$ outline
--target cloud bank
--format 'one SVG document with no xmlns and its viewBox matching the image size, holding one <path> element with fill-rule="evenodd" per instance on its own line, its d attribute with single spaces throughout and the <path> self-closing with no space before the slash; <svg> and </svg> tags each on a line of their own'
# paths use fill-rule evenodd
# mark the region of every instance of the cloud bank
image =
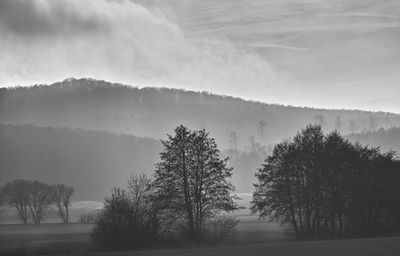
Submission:
<svg viewBox="0 0 400 256">
<path fill-rule="evenodd" d="M 129 1 L 85 0 L 37 0 L 33 1 L 15 0 L 0 0 L 0 73 L 0 86 L 27 85 L 37 83 L 47 83 L 71 77 L 89 77 L 141 86 L 160 86 L 211 91 L 216 93 L 227 94 L 258 100 L 265 100 L 272 85 L 284 84 L 284 76 L 276 72 L 267 61 L 255 53 L 248 50 L 241 49 L 226 38 L 188 38 L 179 27 L 165 16 L 160 9 L 146 7 Z"/>
</svg>

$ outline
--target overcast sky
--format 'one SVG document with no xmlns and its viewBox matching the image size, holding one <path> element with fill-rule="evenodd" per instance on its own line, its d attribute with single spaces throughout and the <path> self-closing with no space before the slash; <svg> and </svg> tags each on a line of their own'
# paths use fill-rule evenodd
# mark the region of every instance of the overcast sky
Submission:
<svg viewBox="0 0 400 256">
<path fill-rule="evenodd" d="M 241 0 L 140 0 L 135 1 L 99 0 L 0 0 L 0 87 L 57 82 L 68 77 L 88 77 L 139 86 L 173 87 L 199 91 L 204 90 L 263 102 L 327 108 L 352 108 L 400 112 L 400 0 Z"/>
</svg>

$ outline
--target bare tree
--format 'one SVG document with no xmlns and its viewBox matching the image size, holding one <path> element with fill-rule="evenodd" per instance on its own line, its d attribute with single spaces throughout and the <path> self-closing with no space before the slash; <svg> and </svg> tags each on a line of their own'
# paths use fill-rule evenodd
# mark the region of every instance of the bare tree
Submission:
<svg viewBox="0 0 400 256">
<path fill-rule="evenodd" d="M 342 127 L 342 122 L 341 117 L 340 115 L 336 115 L 335 126 L 335 130 L 340 131 Z"/>
<path fill-rule="evenodd" d="M 318 125 L 322 127 L 325 126 L 326 122 L 325 116 L 321 114 L 317 114 L 319 115 L 315 115 L 314 120 L 316 125 Z"/>
<path fill-rule="evenodd" d="M 29 181 L 20 179 L 19 180 L 15 180 L 7 183 L 4 187 L 3 189 L 4 191 L 5 201 L 9 204 L 15 207 L 17 210 L 19 218 L 23 221 L 24 225 L 28 223 L 29 215 L 28 200 L 29 202 Z"/>
<path fill-rule="evenodd" d="M 237 197 L 232 194 L 234 187 L 229 180 L 232 175 L 232 169 L 227 166 L 228 159 L 221 157 L 220 152 L 214 139 L 209 137 L 209 134 L 204 130 L 196 131 L 192 131 L 181 125 L 175 129 L 175 136 L 168 135 L 168 140 L 162 141 L 164 149 L 160 154 L 161 161 L 156 165 L 154 186 L 155 186 L 158 200 L 165 203 L 165 210 L 174 212 L 176 216 L 182 216 L 186 223 L 189 235 L 189 240 L 194 241 L 201 238 L 205 220 L 216 215 L 222 211 L 229 211 L 236 210 L 237 206 L 234 201 Z"/>
<path fill-rule="evenodd" d="M 92 236 L 95 241 L 106 248 L 117 249 L 131 249 L 140 247 L 151 244 L 152 245 L 159 240 L 161 231 L 160 225 L 159 204 L 164 202 L 154 200 L 152 182 L 144 173 L 139 176 L 133 175 L 128 179 L 127 189 L 114 188 L 110 197 L 106 198 L 104 207 L 100 212 L 95 221 Z"/>
<path fill-rule="evenodd" d="M 261 139 L 261 143 L 264 143 L 264 135 L 265 127 L 267 126 L 267 122 L 263 121 L 265 120 L 260 120 L 259 122 L 258 120 L 257 126 L 257 130 L 259 134 Z"/>
<path fill-rule="evenodd" d="M 369 119 L 369 129 L 370 131 L 374 131 L 377 130 L 378 126 L 378 120 L 376 116 L 370 116 Z"/>
<path fill-rule="evenodd" d="M 237 142 L 239 138 L 239 137 L 236 131 L 234 131 L 230 133 L 229 138 L 230 146 L 232 150 L 233 148 L 236 152 L 237 148 Z"/>
<path fill-rule="evenodd" d="M 356 132 L 359 128 L 357 122 L 354 120 L 352 119 L 348 121 L 348 127 L 351 132 L 352 133 Z"/>
<path fill-rule="evenodd" d="M 55 204 L 57 207 L 59 216 L 60 216 L 64 223 L 68 223 L 69 221 L 69 207 L 71 203 L 71 198 L 74 192 L 74 188 L 71 186 L 67 186 L 63 184 L 56 184 L 58 185 L 53 185 L 53 197 Z"/>
<path fill-rule="evenodd" d="M 48 210 L 51 206 L 53 202 L 53 198 L 52 189 L 51 185 L 46 184 L 38 181 L 28 182 L 29 186 L 29 195 L 28 206 L 31 213 L 32 218 L 35 224 L 40 224 Z"/>
<path fill-rule="evenodd" d="M 387 129 L 390 128 L 390 113 L 386 113 L 385 116 L 385 126 Z"/>
</svg>

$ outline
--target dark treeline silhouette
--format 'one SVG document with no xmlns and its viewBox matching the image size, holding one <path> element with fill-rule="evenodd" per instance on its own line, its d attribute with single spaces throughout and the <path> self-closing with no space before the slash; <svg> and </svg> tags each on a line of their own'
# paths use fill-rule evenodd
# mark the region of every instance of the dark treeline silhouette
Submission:
<svg viewBox="0 0 400 256">
<path fill-rule="evenodd" d="M 400 162 L 393 151 L 382 153 L 379 148 L 364 146 L 352 143 L 345 139 L 337 132 L 323 134 L 320 126 L 309 126 L 297 133 L 293 140 L 280 143 L 274 147 L 273 154 L 266 159 L 263 167 L 259 169 L 256 175 L 258 181 L 255 185 L 255 191 L 253 195 L 252 208 L 253 212 L 260 212 L 260 217 L 268 217 L 290 226 L 298 239 L 329 238 L 334 238 L 346 236 L 365 236 L 383 234 L 390 234 L 400 231 Z"/>
<path fill-rule="evenodd" d="M 76 188 L 75 200 L 102 200 L 105 193 L 115 186 L 122 183 L 131 173 L 136 172 L 152 173 L 155 163 L 159 160 L 158 153 L 161 148 L 160 142 L 149 138 L 140 138 L 132 136 L 113 134 L 106 132 L 78 130 L 63 128 L 35 127 L 31 125 L 14 126 L 10 125 L 0 125 L 0 186 L 9 181 L 20 178 L 31 179 L 37 179 L 49 183 L 63 183 L 70 184 Z"/>
<path fill-rule="evenodd" d="M 39 224 L 45 217 L 51 207 L 55 204 L 59 216 L 64 223 L 69 223 L 69 208 L 74 191 L 74 187 L 61 184 L 52 185 L 35 180 L 34 181 L 30 180 L 18 179 L 19 180 L 14 180 L 7 183 L 1 189 L 1 195 L 4 201 L 3 203 L 16 208 L 20 220 L 26 225 L 31 217 L 34 224 Z"/>
<path fill-rule="evenodd" d="M 174 130 L 175 135 L 168 135 L 168 140 L 162 141 L 163 149 L 160 154 L 160 162 L 156 165 L 153 181 L 144 175 L 137 176 L 133 175 L 128 181 L 127 189 L 115 188 L 110 196 L 105 201 L 105 207 L 100 213 L 95 222 L 94 230 L 92 235 L 95 241 L 106 248 L 119 249 L 135 248 L 166 241 L 201 242 L 210 241 L 210 236 L 216 242 L 220 241 L 221 237 L 226 235 L 228 231 L 236 225 L 237 221 L 225 218 L 221 221 L 219 217 L 220 213 L 233 211 L 239 208 L 233 200 L 237 198 L 233 193 L 235 188 L 228 180 L 232 174 L 232 168 L 227 168 L 227 159 L 221 157 L 220 152 L 213 138 L 204 130 L 192 131 L 181 125 Z M 217 233 L 217 237 L 212 236 Z"/>
<path fill-rule="evenodd" d="M 213 134 L 218 144 L 223 148 L 228 149 L 230 142 L 229 133 L 234 130 L 239 139 L 235 141 L 235 146 L 239 149 L 247 144 L 247 138 L 254 134 L 258 141 L 266 145 L 277 143 L 281 140 L 290 136 L 310 122 L 321 124 L 326 131 L 335 128 L 343 133 L 360 132 L 366 129 L 371 130 L 382 127 L 400 126 L 400 115 L 381 112 L 370 112 L 354 110 L 330 110 L 295 107 L 247 101 L 237 98 L 215 95 L 204 92 L 194 92 L 175 89 L 159 88 L 138 88 L 89 79 L 68 79 L 48 86 L 38 86 L 0 89 L 0 123 L 9 124 L 30 124 L 41 126 L 79 128 L 89 130 L 102 130 L 155 138 L 160 139 L 167 133 L 178 125 L 184 123 L 196 129 L 205 128 Z"/>
</svg>

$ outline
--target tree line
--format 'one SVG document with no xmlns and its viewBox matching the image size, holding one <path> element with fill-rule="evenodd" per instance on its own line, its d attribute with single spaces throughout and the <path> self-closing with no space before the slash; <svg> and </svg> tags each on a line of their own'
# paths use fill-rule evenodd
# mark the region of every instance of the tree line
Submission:
<svg viewBox="0 0 400 256">
<path fill-rule="evenodd" d="M 0 203 L 8 205 L 16 208 L 20 220 L 26 225 L 31 217 L 34 224 L 39 224 L 43 220 L 48 211 L 53 205 L 56 206 L 58 214 L 64 223 L 68 223 L 69 219 L 69 208 L 74 191 L 74 187 L 61 184 L 52 185 L 35 180 L 30 180 L 18 179 L 7 183 L 2 187 L 0 189 L 0 195 L 1 201 Z"/>
<path fill-rule="evenodd" d="M 263 166 L 256 173 L 257 181 L 251 204 L 251 211 L 259 213 L 261 217 L 266 217 L 279 222 L 290 227 L 298 239 L 331 238 L 339 238 L 345 236 L 363 236 L 394 233 L 400 231 L 400 162 L 394 151 L 382 153 L 379 147 L 363 146 L 357 143 L 352 143 L 345 139 L 336 131 L 327 134 L 323 133 L 320 125 L 310 125 L 296 134 L 293 139 L 275 145 L 272 155 L 267 157 Z"/>
</svg>

